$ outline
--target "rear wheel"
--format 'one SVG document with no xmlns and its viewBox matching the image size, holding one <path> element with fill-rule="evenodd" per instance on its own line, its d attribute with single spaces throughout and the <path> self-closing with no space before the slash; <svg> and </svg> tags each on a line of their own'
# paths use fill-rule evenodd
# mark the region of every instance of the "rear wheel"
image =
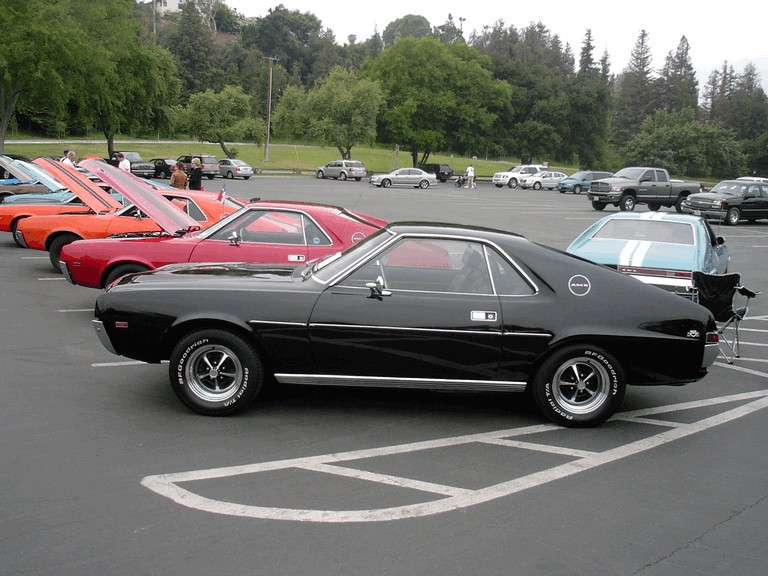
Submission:
<svg viewBox="0 0 768 576">
<path fill-rule="evenodd" d="M 10 231 L 12 235 L 14 241 L 19 247 L 23 247 L 16 237 L 16 233 L 18 226 L 19 222 L 24 218 L 18 218 L 11 223 L 10 227 Z"/>
<path fill-rule="evenodd" d="M 227 171 L 226 175 L 224 176 L 228 179 L 234 179 L 234 173 L 231 171 Z"/>
<path fill-rule="evenodd" d="M 215 178 L 215 174 L 208 174 L 207 177 L 209 180 L 213 180 Z"/>
<path fill-rule="evenodd" d="M 59 262 L 62 248 L 66 245 L 82 238 L 72 233 L 65 233 L 55 238 L 52 242 L 49 248 L 49 257 L 51 264 L 56 272 L 61 272 Z"/>
<path fill-rule="evenodd" d="M 182 403 L 196 412 L 206 415 L 229 415 L 244 409 L 253 402 L 262 387 L 264 379 L 264 368 L 258 353 L 251 344 L 232 332 L 218 329 L 205 329 L 190 333 L 178 342 L 170 356 L 169 373 L 172 389 Z"/>
<path fill-rule="evenodd" d="M 727 211 L 725 219 L 726 224 L 731 225 L 735 225 L 739 223 L 741 216 L 739 208 L 735 207 L 730 207 Z"/>
<path fill-rule="evenodd" d="M 620 199 L 619 207 L 621 211 L 633 211 L 636 205 L 634 196 L 629 195 L 625 195 Z"/>
<path fill-rule="evenodd" d="M 428 188 L 429 186 L 429 181 L 425 179 L 419 182 L 419 188 L 424 189 Z"/>
<path fill-rule="evenodd" d="M 596 201 L 592 201 L 591 205 L 594 210 L 601 211 L 607 206 L 605 205 L 607 204 Z"/>
<path fill-rule="evenodd" d="M 126 263 L 117 266 L 108 273 L 104 282 L 103 287 L 109 286 L 113 282 L 119 278 L 127 274 L 146 271 L 150 269 L 145 266 L 134 263 Z"/>
<path fill-rule="evenodd" d="M 586 345 L 573 345 L 557 351 L 544 360 L 532 383 L 531 392 L 538 407 L 549 419 L 558 424 L 570 427 L 588 427 L 600 424 L 614 414 L 621 404 L 625 391 L 626 383 L 623 371 L 617 360 L 603 349 Z"/>
</svg>

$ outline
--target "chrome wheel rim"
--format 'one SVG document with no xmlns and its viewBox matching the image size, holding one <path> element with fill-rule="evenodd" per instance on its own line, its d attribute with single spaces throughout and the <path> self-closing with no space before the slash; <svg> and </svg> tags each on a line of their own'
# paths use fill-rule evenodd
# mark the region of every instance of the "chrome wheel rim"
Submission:
<svg viewBox="0 0 768 576">
<path fill-rule="evenodd" d="M 232 398 L 240 389 L 244 376 L 243 366 L 237 356 L 227 347 L 215 344 L 202 347 L 192 352 L 184 370 L 185 380 L 190 391 L 201 400 L 208 402 L 221 402 Z"/>
<path fill-rule="evenodd" d="M 552 392 L 557 404 L 575 414 L 587 414 L 597 409 L 607 400 L 608 396 L 610 377 L 605 367 L 588 357 L 576 357 L 561 365 L 555 374 L 553 380 Z"/>
</svg>

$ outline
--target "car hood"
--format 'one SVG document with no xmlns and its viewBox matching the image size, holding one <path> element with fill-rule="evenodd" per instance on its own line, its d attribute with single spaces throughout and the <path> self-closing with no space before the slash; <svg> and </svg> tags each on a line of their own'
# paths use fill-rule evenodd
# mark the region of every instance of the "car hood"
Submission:
<svg viewBox="0 0 768 576">
<path fill-rule="evenodd" d="M 704 192 L 700 193 L 692 194 L 688 197 L 688 202 L 695 201 L 711 201 L 720 200 L 726 198 L 736 198 L 736 196 L 725 194 L 713 192 Z"/>
<path fill-rule="evenodd" d="M 155 221 L 164 231 L 170 234 L 175 234 L 201 228 L 200 224 L 193 218 L 174 205 L 160 194 L 157 187 L 136 176 L 125 171 L 100 161 L 86 159 L 81 161 L 80 165 L 94 174 L 124 196 L 133 204 Z"/>
<path fill-rule="evenodd" d="M 87 206 L 95 213 L 113 212 L 123 207 L 120 202 L 80 172 L 75 168 L 49 158 L 40 157 L 34 160 L 34 163 L 42 168 L 65 186 L 72 192 Z"/>
<path fill-rule="evenodd" d="M 695 270 L 700 268 L 698 263 L 696 247 L 692 245 L 645 241 L 606 239 L 596 239 L 577 246 L 568 247 L 567 252 L 597 263 L 613 266 L 631 266 L 662 269 L 687 270 Z"/>
</svg>

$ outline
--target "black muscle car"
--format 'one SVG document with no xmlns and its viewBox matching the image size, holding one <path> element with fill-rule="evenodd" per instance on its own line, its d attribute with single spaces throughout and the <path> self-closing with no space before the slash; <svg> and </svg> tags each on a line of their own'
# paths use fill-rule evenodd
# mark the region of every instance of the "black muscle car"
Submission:
<svg viewBox="0 0 768 576">
<path fill-rule="evenodd" d="M 209 415 L 229 414 L 244 409 L 255 399 L 268 375 L 283 384 L 451 389 L 458 390 L 529 391 L 544 414 L 556 423 L 577 428 L 605 422 L 619 407 L 627 385 L 683 384 L 701 379 L 717 356 L 716 326 L 710 313 L 699 305 L 602 266 L 529 241 L 512 233 L 456 225 L 401 223 L 389 225 L 348 250 L 293 269 L 241 263 L 180 264 L 122 277 L 97 298 L 94 324 L 104 346 L 118 355 L 153 363 L 170 360 L 170 382 L 178 398 L 192 410 Z"/>
</svg>

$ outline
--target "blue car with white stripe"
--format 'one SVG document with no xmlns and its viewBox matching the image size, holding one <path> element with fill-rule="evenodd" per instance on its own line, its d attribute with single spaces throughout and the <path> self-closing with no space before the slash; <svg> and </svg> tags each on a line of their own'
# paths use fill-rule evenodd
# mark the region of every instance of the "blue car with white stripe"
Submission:
<svg viewBox="0 0 768 576">
<path fill-rule="evenodd" d="M 580 234 L 567 248 L 566 252 L 600 264 L 606 265 L 646 283 L 683 295 L 690 295 L 692 271 L 698 270 L 710 273 L 722 274 L 728 271 L 730 257 L 724 239 L 718 236 L 706 220 L 700 217 L 670 212 L 620 212 L 603 217 Z"/>
</svg>

